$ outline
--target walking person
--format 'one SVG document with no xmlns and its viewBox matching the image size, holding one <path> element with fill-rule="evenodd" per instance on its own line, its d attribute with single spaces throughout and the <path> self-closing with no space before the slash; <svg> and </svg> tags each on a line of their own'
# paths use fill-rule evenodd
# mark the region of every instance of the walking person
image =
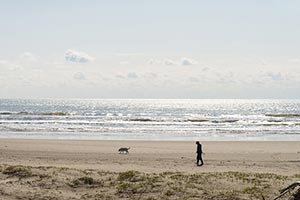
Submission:
<svg viewBox="0 0 300 200">
<path fill-rule="evenodd" d="M 202 152 L 203 154 L 202 150 L 202 146 L 199 141 L 196 141 L 197 149 L 196 154 L 197 152 L 197 158 L 196 156 L 197 162 L 197 166 L 202 166 L 204 163 L 202 157 Z M 199 164 L 199 161 L 201 161 L 201 164 Z"/>
</svg>

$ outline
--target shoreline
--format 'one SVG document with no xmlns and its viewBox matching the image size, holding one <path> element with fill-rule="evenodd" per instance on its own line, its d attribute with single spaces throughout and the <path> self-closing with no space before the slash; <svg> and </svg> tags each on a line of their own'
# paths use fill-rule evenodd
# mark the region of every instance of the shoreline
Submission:
<svg viewBox="0 0 300 200">
<path fill-rule="evenodd" d="M 160 142 L 193 142 L 198 140 L 208 142 L 293 142 L 295 141 L 300 142 L 300 135 L 294 135 L 296 134 L 288 135 L 284 134 L 280 135 L 276 135 L 254 136 L 256 137 L 240 135 L 232 136 L 234 135 L 228 136 L 224 136 L 220 135 L 217 137 L 208 137 L 204 136 L 198 137 L 174 137 L 170 136 L 166 137 L 147 137 L 143 136 L 139 137 L 133 136 L 127 137 L 120 135 L 115 134 L 111 135 L 104 135 L 100 136 L 95 134 L 96 133 L 76 132 L 68 133 L 66 136 L 64 132 L 59 132 L 49 133 L 49 135 L 43 135 L 43 132 L 10 132 L 8 133 L 4 132 L 0 132 L 0 139 L 14 139 L 45 140 L 64 140 L 68 141 L 69 140 L 74 141 L 72 140 L 81 141 L 132 141 L 141 142 L 145 141 Z"/>
<path fill-rule="evenodd" d="M 178 139 L 173 139 L 175 140 L 169 139 L 101 139 L 81 138 L 57 138 L 37 137 L 10 137 L 0 136 L 0 140 L 31 140 L 40 141 L 38 140 L 45 141 L 87 141 L 91 142 L 95 141 L 102 142 L 149 142 L 184 142 L 182 143 L 189 142 L 193 142 L 192 143 L 197 141 L 195 138 L 195 140 L 189 139 L 190 140 Z M 299 142 L 300 144 L 300 140 L 290 139 L 281 140 L 277 139 L 269 140 L 265 139 L 265 140 L 256 139 L 250 140 L 232 140 L 228 139 L 228 140 L 217 139 L 211 140 L 212 139 L 201 140 L 201 137 L 198 141 L 211 143 L 217 142 L 216 143 L 222 142 L 226 143 L 233 142 L 241 143 L 248 142 L 280 142 Z"/>
</svg>

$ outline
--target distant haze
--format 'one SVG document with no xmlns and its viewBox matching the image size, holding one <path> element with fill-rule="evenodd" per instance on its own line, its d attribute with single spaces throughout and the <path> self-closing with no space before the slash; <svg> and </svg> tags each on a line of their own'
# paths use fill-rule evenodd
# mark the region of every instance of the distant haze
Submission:
<svg viewBox="0 0 300 200">
<path fill-rule="evenodd" d="M 202 1 L 198 0 L 184 1 L 157 1 L 139 1 L 135 0 L 123 1 L 77 1 L 46 1 L 30 0 L 26 1 L 2 0 L 0 6 L 0 98 L 300 98 L 300 1 L 287 0 L 245 1 Z"/>
</svg>

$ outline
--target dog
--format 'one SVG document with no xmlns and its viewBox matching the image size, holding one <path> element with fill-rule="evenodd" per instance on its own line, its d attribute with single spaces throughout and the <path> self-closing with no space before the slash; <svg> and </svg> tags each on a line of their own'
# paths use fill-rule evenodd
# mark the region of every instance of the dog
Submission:
<svg viewBox="0 0 300 200">
<path fill-rule="evenodd" d="M 126 148 L 127 147 L 121 147 L 120 149 L 119 147 L 119 151 L 118 149 L 119 153 L 121 153 L 128 154 L 129 152 L 130 147 Z"/>
</svg>

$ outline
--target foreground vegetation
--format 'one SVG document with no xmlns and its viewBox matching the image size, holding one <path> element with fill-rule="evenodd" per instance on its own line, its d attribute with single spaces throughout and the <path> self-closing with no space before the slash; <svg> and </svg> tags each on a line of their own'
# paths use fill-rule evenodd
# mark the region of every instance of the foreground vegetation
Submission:
<svg viewBox="0 0 300 200">
<path fill-rule="evenodd" d="M 43 199 L 47 200 L 78 199 L 144 199 L 148 200 L 161 199 L 214 199 L 218 200 L 253 199 L 272 199 L 279 193 L 278 190 L 295 180 L 300 179 L 300 175 L 285 176 L 268 173 L 253 173 L 231 172 L 189 174 L 177 172 L 151 173 L 145 173 L 134 171 L 129 171 L 118 173 L 105 171 L 89 170 L 83 170 L 68 168 L 46 167 L 36 167 L 17 165 L 8 165 L 2 164 L 0 167 L 0 199 L 14 199 L 33 200 Z"/>
</svg>

